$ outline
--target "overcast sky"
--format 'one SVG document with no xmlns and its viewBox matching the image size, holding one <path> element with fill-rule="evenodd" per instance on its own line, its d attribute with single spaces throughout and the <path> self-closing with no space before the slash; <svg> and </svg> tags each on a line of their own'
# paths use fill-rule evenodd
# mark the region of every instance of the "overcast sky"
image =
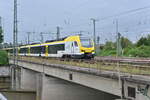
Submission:
<svg viewBox="0 0 150 100">
<path fill-rule="evenodd" d="M 56 26 L 60 26 L 61 28 L 61 37 L 63 37 L 69 35 L 73 35 L 80 31 L 85 31 L 84 34 L 92 35 L 92 23 L 90 19 L 91 18 L 95 18 L 99 20 L 96 24 L 97 31 L 97 35 L 101 37 L 101 41 L 109 40 L 112 39 L 112 41 L 115 34 L 115 25 L 114 23 L 115 19 L 118 19 L 119 25 L 119 30 L 123 35 L 128 37 L 133 41 L 135 41 L 141 34 L 139 33 L 146 31 L 150 31 L 150 30 L 148 30 L 150 26 L 150 17 L 149 19 L 150 13 L 150 7 L 149 9 L 145 9 L 137 12 L 128 14 L 121 16 L 111 17 L 108 19 L 104 20 L 100 20 L 102 18 L 120 13 L 134 9 L 150 6 L 150 0 L 18 0 L 18 12 L 19 42 L 21 41 L 25 42 L 27 38 L 27 36 L 26 32 L 35 32 L 35 33 L 31 35 L 31 40 L 34 41 L 39 41 L 40 39 L 39 33 L 42 32 L 52 33 L 56 32 Z M 12 42 L 13 28 L 13 0 L 0 0 L 0 17 L 1 15 L 3 19 L 3 23 L 5 34 L 5 42 Z M 52 34 L 50 35 L 46 35 L 44 36 L 45 40 L 48 39 L 54 39 L 56 36 L 56 34 Z"/>
</svg>

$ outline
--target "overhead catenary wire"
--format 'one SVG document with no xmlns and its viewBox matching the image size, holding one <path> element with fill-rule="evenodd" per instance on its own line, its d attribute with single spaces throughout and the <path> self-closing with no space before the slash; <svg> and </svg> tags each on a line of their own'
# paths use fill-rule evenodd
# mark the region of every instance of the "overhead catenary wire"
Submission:
<svg viewBox="0 0 150 100">
<path fill-rule="evenodd" d="M 132 9 L 127 11 L 121 12 L 117 14 L 111 15 L 110 16 L 107 16 L 102 18 L 97 18 L 97 19 L 102 21 L 102 20 L 106 20 L 111 18 L 119 17 L 120 16 L 126 15 L 132 13 L 138 12 L 146 9 L 150 9 L 150 5 L 149 6 L 141 7 L 141 8 Z M 83 25 L 83 24 L 69 25 L 70 28 L 72 26 L 72 27 L 80 26 L 80 25 Z M 84 24 L 85 24 L 85 23 Z"/>
<path fill-rule="evenodd" d="M 147 9 L 150 9 L 150 5 L 148 6 L 143 7 L 130 10 L 123 12 L 117 14 L 104 17 L 99 20 L 105 20 L 111 18 L 122 16 L 128 14 L 136 12 Z"/>
<path fill-rule="evenodd" d="M 100 20 L 106 20 L 110 18 L 113 18 L 118 17 L 132 13 L 142 11 L 145 9 L 149 9 L 150 7 L 150 6 L 144 6 L 146 7 L 136 8 L 138 9 L 133 9 L 123 12 L 116 14 L 108 16 L 101 18 L 97 18 Z M 86 27 L 87 27 L 88 31 L 89 29 L 92 30 L 88 27 L 91 26 L 89 23 L 83 23 L 79 24 L 70 25 L 72 24 L 70 24 L 62 27 L 66 29 L 67 28 L 71 28 L 71 27 L 75 28 L 76 27 L 81 28 L 81 26 Z M 82 30 L 84 29 L 80 29 L 78 30 Z"/>
<path fill-rule="evenodd" d="M 150 8 L 150 6 L 144 6 L 146 7 L 136 8 L 138 9 L 133 9 L 123 12 L 116 14 L 104 17 L 103 18 L 99 18 L 99 20 L 106 20 L 112 18 L 121 16 L 125 15 L 136 12 L 143 10 L 148 9 Z M 64 26 L 67 27 L 79 27 L 83 25 L 90 25 L 86 23 L 81 23 L 83 24 L 77 24 Z"/>
</svg>

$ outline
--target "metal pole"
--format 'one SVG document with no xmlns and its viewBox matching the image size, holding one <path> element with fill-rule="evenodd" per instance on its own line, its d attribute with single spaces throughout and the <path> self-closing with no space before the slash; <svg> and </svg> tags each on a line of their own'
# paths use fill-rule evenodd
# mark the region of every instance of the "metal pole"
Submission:
<svg viewBox="0 0 150 100">
<path fill-rule="evenodd" d="M 120 55 L 120 33 L 118 31 L 118 20 L 116 18 L 116 27 L 117 41 L 117 45 L 116 56 L 119 57 Z M 122 89 L 121 78 L 120 71 L 119 67 L 120 69 L 119 60 L 117 63 L 118 77 L 118 81 L 121 95 L 121 100 L 123 99 L 122 93 Z"/>
<path fill-rule="evenodd" d="M 121 56 L 121 35 L 118 30 L 118 20 L 116 20 L 116 30 L 117 38 L 116 36 L 117 40 L 117 56 Z"/>
<path fill-rule="evenodd" d="M 3 34 L 2 21 L 2 17 L 0 15 L 0 29 L 2 32 L 2 34 L 0 35 L 5 36 Z M 2 44 L 0 44 L 0 48 L 4 48 L 4 45 Z M 2 37 L 2 39 L 3 39 L 3 38 Z"/>
<path fill-rule="evenodd" d="M 18 64 L 18 19 L 17 12 L 18 14 L 17 5 L 17 0 L 16 1 L 16 2 L 15 6 L 16 4 L 15 8 L 15 12 L 16 18 L 15 16 L 16 24 L 15 22 L 16 26 L 15 24 L 16 32 L 16 64 Z"/>
<path fill-rule="evenodd" d="M 95 51 L 96 53 L 96 22 L 97 20 L 93 18 L 90 19 L 93 21 L 93 37 L 94 43 Z"/>
<path fill-rule="evenodd" d="M 15 64 L 15 49 L 16 43 L 15 45 L 16 41 L 16 23 L 15 25 L 16 21 L 16 0 L 14 0 L 14 16 L 13 29 L 13 54 L 14 66 Z"/>
<path fill-rule="evenodd" d="M 42 44 L 44 40 L 43 36 L 43 33 L 42 32 L 40 34 L 41 38 L 41 42 Z"/>
<path fill-rule="evenodd" d="M 81 31 L 80 30 L 79 35 L 82 36 L 82 33 L 85 31 Z"/>
<path fill-rule="evenodd" d="M 14 64 L 16 64 L 16 60 L 18 53 L 18 48 L 17 50 L 18 42 L 18 29 L 17 16 L 17 0 L 14 0 L 14 22 L 13 33 L 13 37 L 14 41 L 13 39 L 14 47 Z"/>
<path fill-rule="evenodd" d="M 61 27 L 57 26 L 57 40 L 59 40 L 60 36 L 60 28 Z"/>
<path fill-rule="evenodd" d="M 15 16 L 16 14 L 15 21 L 16 19 L 15 23 L 16 21 L 15 25 L 16 24 L 15 26 L 16 30 L 15 28 L 16 32 L 16 65 L 15 68 L 16 66 L 15 71 L 15 88 L 19 88 L 19 77 L 18 79 L 19 75 L 18 64 L 18 17 L 17 12 L 18 14 L 17 5 L 17 0 L 16 0 L 15 9 Z"/>
<path fill-rule="evenodd" d="M 0 15 L 0 27 L 2 27 L 2 17 Z"/>
<path fill-rule="evenodd" d="M 94 19 L 92 19 L 93 23 L 93 38 L 95 46 L 96 44 L 96 37 L 95 28 L 95 24 L 96 20 Z"/>
<path fill-rule="evenodd" d="M 27 32 L 28 38 L 27 36 L 28 40 L 28 44 L 30 44 L 30 36 L 31 32 Z"/>
<path fill-rule="evenodd" d="M 13 56 L 14 66 L 12 66 L 12 89 L 14 89 L 15 85 L 14 87 L 15 83 L 15 69 L 14 69 L 16 66 L 17 60 L 16 59 L 18 54 L 17 45 L 18 38 L 17 37 L 18 33 L 17 20 L 17 0 L 14 0 L 14 16 L 13 29 Z"/>
<path fill-rule="evenodd" d="M 118 31 L 118 20 L 116 18 L 116 32 L 117 38 L 116 36 L 117 40 L 117 52 L 116 50 L 117 54 L 117 57 L 120 56 L 119 52 L 120 52 L 119 48 L 120 50 L 119 45 L 119 35 L 120 33 Z"/>
</svg>

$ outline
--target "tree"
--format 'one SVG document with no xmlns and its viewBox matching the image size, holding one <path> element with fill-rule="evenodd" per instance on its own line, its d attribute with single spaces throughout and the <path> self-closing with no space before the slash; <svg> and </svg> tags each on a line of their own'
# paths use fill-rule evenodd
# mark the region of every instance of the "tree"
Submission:
<svg viewBox="0 0 150 100">
<path fill-rule="evenodd" d="M 0 29 L 0 45 L 3 41 L 3 31 L 1 26 Z"/>
<path fill-rule="evenodd" d="M 111 41 L 107 41 L 104 47 L 105 50 L 111 50 L 115 49 L 115 44 Z"/>
<path fill-rule="evenodd" d="M 143 45 L 146 46 L 150 46 L 150 35 L 146 36 L 148 37 L 142 37 L 137 41 L 137 45 L 138 47 Z"/>
<path fill-rule="evenodd" d="M 150 33 L 147 37 L 148 46 L 150 46 Z"/>
<path fill-rule="evenodd" d="M 132 42 L 127 38 L 123 37 L 121 37 L 121 45 L 122 49 L 132 46 Z"/>
</svg>

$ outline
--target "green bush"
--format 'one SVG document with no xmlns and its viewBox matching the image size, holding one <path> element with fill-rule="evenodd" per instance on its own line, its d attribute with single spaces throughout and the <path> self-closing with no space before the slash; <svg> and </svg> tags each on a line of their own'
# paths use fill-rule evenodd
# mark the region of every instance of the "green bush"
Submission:
<svg viewBox="0 0 150 100">
<path fill-rule="evenodd" d="M 8 56 L 6 51 L 0 50 L 0 65 L 7 65 L 8 63 Z"/>
<path fill-rule="evenodd" d="M 98 55 L 101 56 L 116 56 L 116 50 L 104 50 L 100 51 Z"/>
<path fill-rule="evenodd" d="M 150 46 L 146 46 L 134 47 L 133 45 L 133 48 L 129 47 L 124 49 L 123 54 L 122 56 L 135 57 L 150 57 Z M 106 50 L 104 49 L 100 51 L 96 54 L 99 56 L 116 56 L 116 50 L 115 49 L 111 50 Z"/>
<path fill-rule="evenodd" d="M 150 35 L 146 36 L 148 37 L 141 37 L 134 45 L 128 38 L 122 37 L 120 43 L 121 41 L 122 56 L 135 57 L 150 57 Z M 116 42 L 108 41 L 103 45 L 103 47 L 100 52 L 99 51 L 97 55 L 100 56 L 116 56 Z"/>
<path fill-rule="evenodd" d="M 136 57 L 150 57 L 150 47 L 148 46 L 142 46 L 138 47 L 129 49 L 126 49 L 125 55 L 127 56 Z"/>
</svg>

